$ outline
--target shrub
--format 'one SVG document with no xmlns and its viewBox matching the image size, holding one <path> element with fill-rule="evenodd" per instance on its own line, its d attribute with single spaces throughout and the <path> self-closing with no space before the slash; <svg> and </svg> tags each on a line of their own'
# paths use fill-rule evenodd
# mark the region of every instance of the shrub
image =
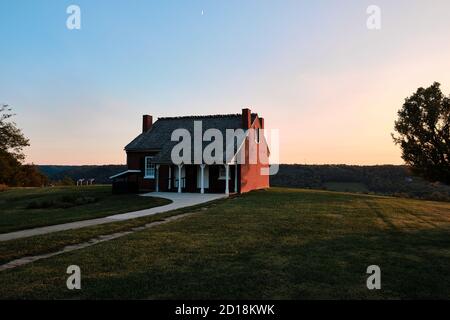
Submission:
<svg viewBox="0 0 450 320">
<path fill-rule="evenodd" d="M 65 195 L 60 198 L 61 203 L 62 202 L 69 203 L 73 203 L 78 197 L 79 196 L 71 195 Z"/>
<path fill-rule="evenodd" d="M 55 204 L 54 200 L 44 200 L 40 201 L 36 200 L 29 203 L 28 204 L 26 208 L 29 209 L 46 209 L 51 207 Z"/>
<path fill-rule="evenodd" d="M 89 204 L 97 202 L 97 199 L 95 197 L 91 197 L 85 196 L 86 197 L 81 197 L 76 199 L 74 203 L 78 205 Z"/>
<path fill-rule="evenodd" d="M 66 195 L 62 197 L 60 203 L 60 207 L 65 208 L 67 208 L 77 206 L 94 203 L 98 201 L 98 199 L 93 197 L 85 196 Z"/>
<path fill-rule="evenodd" d="M 445 201 L 450 202 L 450 195 L 446 194 L 442 192 L 436 191 L 434 191 L 428 198 L 429 200 L 438 201 Z"/>
<path fill-rule="evenodd" d="M 98 201 L 98 199 L 93 197 L 85 196 L 65 195 L 56 200 L 35 200 L 29 203 L 26 207 L 28 209 L 41 209 L 56 208 L 60 208 L 65 209 L 78 206 L 94 203 Z"/>
<path fill-rule="evenodd" d="M 8 188 L 8 186 L 4 184 L 0 184 L 0 192 L 6 191 Z"/>
<path fill-rule="evenodd" d="M 64 176 L 63 179 L 60 180 L 55 183 L 56 185 L 65 186 L 73 186 L 75 185 L 75 181 L 71 178 L 67 176 Z"/>
</svg>

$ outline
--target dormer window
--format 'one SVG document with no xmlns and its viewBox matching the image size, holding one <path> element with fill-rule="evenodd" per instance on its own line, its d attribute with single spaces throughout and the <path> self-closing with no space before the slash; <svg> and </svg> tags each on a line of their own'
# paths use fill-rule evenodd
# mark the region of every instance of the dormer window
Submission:
<svg viewBox="0 0 450 320">
<path fill-rule="evenodd" d="M 154 179 L 155 177 L 155 165 L 156 164 L 152 163 L 153 157 L 152 157 L 148 156 L 150 157 L 145 157 L 145 171 L 144 178 L 149 179 Z"/>
</svg>

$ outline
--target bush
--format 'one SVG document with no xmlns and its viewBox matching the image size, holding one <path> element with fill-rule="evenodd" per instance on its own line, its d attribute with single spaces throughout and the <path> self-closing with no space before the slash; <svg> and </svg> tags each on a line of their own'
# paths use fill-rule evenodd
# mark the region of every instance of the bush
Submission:
<svg viewBox="0 0 450 320">
<path fill-rule="evenodd" d="M 64 176 L 63 179 L 60 180 L 55 183 L 56 185 L 65 186 L 73 186 L 75 185 L 75 181 L 71 178 L 67 176 Z"/>
<path fill-rule="evenodd" d="M 93 197 L 85 196 L 80 196 L 69 195 L 61 197 L 60 206 L 62 208 L 69 208 L 71 207 L 94 203 L 98 201 L 98 199 Z"/>
<path fill-rule="evenodd" d="M 42 200 L 40 201 L 36 200 L 29 203 L 26 207 L 28 209 L 40 209 L 57 208 L 61 208 L 65 209 L 78 206 L 94 203 L 98 201 L 98 199 L 93 197 L 85 196 L 67 195 L 55 200 Z"/>
<path fill-rule="evenodd" d="M 0 184 L 0 192 L 6 191 L 8 188 L 8 186 L 4 184 Z"/>
<path fill-rule="evenodd" d="M 60 198 L 60 200 L 61 202 L 66 203 L 72 203 L 80 196 L 72 195 L 65 195 Z"/>
<path fill-rule="evenodd" d="M 46 209 L 54 206 L 55 202 L 54 200 L 46 200 L 38 201 L 36 200 L 31 202 L 25 207 L 28 209 Z"/>
<path fill-rule="evenodd" d="M 450 195 L 438 191 L 434 191 L 428 198 L 429 200 L 438 201 L 445 201 L 450 202 Z"/>
</svg>

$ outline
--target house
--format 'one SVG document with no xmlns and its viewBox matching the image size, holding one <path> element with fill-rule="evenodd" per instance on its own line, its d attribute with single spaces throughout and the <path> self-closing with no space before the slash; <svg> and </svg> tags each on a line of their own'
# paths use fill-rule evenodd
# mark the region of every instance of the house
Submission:
<svg viewBox="0 0 450 320">
<path fill-rule="evenodd" d="M 179 192 L 202 193 L 241 193 L 269 187 L 269 175 L 267 175 L 269 150 L 263 133 L 264 125 L 264 119 L 247 109 L 243 109 L 241 114 L 210 115 L 204 116 L 184 116 L 159 118 L 154 124 L 152 116 L 144 114 L 142 132 L 125 147 L 127 158 L 127 170 L 111 177 L 113 181 L 113 191 L 117 193 L 124 192 Z M 230 132 L 234 132 L 235 136 L 221 143 L 219 137 L 230 138 Z M 181 145 L 180 133 L 186 137 L 183 142 L 184 150 Z M 182 160 L 174 160 L 177 155 L 182 156 Z"/>
</svg>

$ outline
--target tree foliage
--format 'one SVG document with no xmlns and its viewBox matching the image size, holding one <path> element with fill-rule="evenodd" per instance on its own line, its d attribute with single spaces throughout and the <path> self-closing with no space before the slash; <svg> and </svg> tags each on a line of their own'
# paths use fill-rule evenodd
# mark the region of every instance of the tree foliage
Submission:
<svg viewBox="0 0 450 320">
<path fill-rule="evenodd" d="M 410 166 L 413 172 L 431 181 L 440 181 L 450 185 L 450 98 L 444 96 L 440 88 L 440 84 L 436 82 L 428 88 L 419 88 L 412 96 L 407 98 L 402 108 L 398 112 L 398 119 L 395 123 L 395 129 L 398 135 L 393 137 L 396 144 L 400 145 L 402 152 L 402 157 L 408 166 Z"/>
<path fill-rule="evenodd" d="M 420 177 L 413 176 L 407 166 L 397 165 L 362 166 L 350 165 L 290 165 L 280 164 L 279 171 L 276 175 L 270 176 L 270 185 L 274 187 L 286 187 L 333 190 L 334 191 L 349 191 L 347 184 L 362 184 L 358 191 L 350 190 L 352 192 L 372 193 L 393 196 L 421 199 L 444 201 L 450 201 L 450 185 L 446 185 L 442 183 L 429 182 Z"/>
<path fill-rule="evenodd" d="M 41 186 L 47 183 L 47 179 L 44 175 L 40 173 L 37 167 L 33 165 L 22 165 L 22 161 L 24 160 L 23 148 L 29 145 L 29 140 L 24 136 L 22 132 L 11 119 L 14 115 L 8 105 L 0 105 L 0 184 L 3 184 L 11 186 L 23 186 L 27 187 L 32 186 Z"/>
<path fill-rule="evenodd" d="M 15 123 L 9 120 L 15 115 L 11 112 L 11 108 L 7 105 L 0 105 L 0 150 L 1 150 L 10 154 L 19 161 L 21 161 L 24 159 L 24 155 L 22 151 L 23 147 L 29 146 L 29 140 L 25 138 L 21 130 L 17 127 Z"/>
</svg>

